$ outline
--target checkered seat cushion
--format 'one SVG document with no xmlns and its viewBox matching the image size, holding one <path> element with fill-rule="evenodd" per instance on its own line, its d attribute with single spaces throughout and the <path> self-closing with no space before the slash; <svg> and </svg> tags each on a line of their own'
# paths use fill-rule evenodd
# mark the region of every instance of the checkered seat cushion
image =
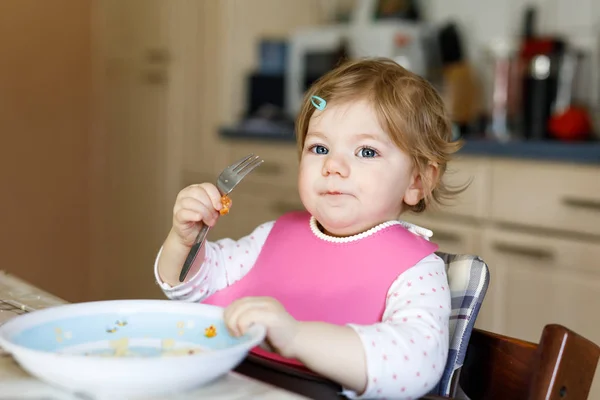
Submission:
<svg viewBox="0 0 600 400">
<path fill-rule="evenodd" d="M 443 375 L 439 383 L 430 393 L 445 396 L 455 395 L 451 391 L 453 380 L 458 378 L 458 372 L 463 364 L 472 330 L 477 316 L 485 296 L 489 283 L 489 268 L 482 259 L 473 255 L 460 255 L 437 252 L 436 254 L 444 260 L 451 293 L 451 303 L 452 309 L 449 328 L 450 336 L 449 354 Z"/>
</svg>

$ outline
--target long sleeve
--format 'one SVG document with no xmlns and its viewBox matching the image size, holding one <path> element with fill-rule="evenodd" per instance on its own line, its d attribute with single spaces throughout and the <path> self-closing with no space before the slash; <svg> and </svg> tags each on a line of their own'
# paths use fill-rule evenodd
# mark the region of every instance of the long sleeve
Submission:
<svg viewBox="0 0 600 400">
<path fill-rule="evenodd" d="M 365 391 L 360 398 L 381 398 L 416 399 L 430 391 L 438 382 L 441 377 L 448 354 L 449 340 L 449 321 L 451 310 L 451 296 L 446 276 L 444 262 L 433 253 L 399 276 L 390 287 L 382 322 L 368 326 L 350 325 L 359 335 L 366 354 L 368 383 Z M 346 395 L 351 398 L 359 398 L 353 391 L 345 391 Z"/>
<path fill-rule="evenodd" d="M 254 265 L 266 240 L 269 233 L 274 225 L 274 221 L 270 221 L 259 226 L 250 234 L 236 241 L 228 238 L 223 239 L 213 242 L 205 241 L 205 258 L 198 272 L 188 281 L 173 287 L 161 280 L 158 271 L 158 263 L 162 250 L 160 250 L 156 258 L 154 267 L 155 279 L 167 297 L 173 300 L 180 300 L 190 302 L 200 302 L 215 292 L 222 289 L 243 278 L 251 269 Z"/>
</svg>

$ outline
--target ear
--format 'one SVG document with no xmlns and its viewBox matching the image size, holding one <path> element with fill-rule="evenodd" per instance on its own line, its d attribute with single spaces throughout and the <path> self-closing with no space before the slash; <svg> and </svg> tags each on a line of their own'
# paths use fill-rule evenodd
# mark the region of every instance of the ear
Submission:
<svg viewBox="0 0 600 400">
<path fill-rule="evenodd" d="M 437 180 L 439 175 L 439 166 L 435 163 L 429 163 L 424 172 L 420 173 L 416 167 L 411 178 L 411 183 L 407 188 L 403 199 L 405 204 L 412 206 L 418 205 L 419 201 L 432 191 L 434 184 Z"/>
</svg>

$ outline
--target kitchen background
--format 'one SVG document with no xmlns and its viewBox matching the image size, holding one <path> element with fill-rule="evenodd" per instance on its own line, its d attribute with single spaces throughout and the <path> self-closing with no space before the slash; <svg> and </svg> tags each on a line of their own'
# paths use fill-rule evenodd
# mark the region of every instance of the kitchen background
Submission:
<svg viewBox="0 0 600 400">
<path fill-rule="evenodd" d="M 443 251 L 478 254 L 490 265 L 491 283 L 477 326 L 537 342 L 544 324 L 559 322 L 600 343 L 600 324 L 593 311 L 600 306 L 600 3 L 592 0 L 425 0 L 421 1 L 285 0 L 8 0 L 0 2 L 0 128 L 2 132 L 0 167 L 2 181 L 0 242 L 2 257 L 1 268 L 70 301 L 124 298 L 163 298 L 152 273 L 154 258 L 170 227 L 172 207 L 177 192 L 190 183 L 213 181 L 226 164 L 252 151 L 267 159 L 235 192 L 232 212 L 222 219 L 210 238 L 243 236 L 256 225 L 300 206 L 295 187 L 297 160 L 290 120 L 305 85 L 331 67 L 342 56 L 387 55 L 430 79 L 445 97 L 455 123 L 455 135 L 466 138 L 466 146 L 451 165 L 448 180 L 458 184 L 471 181 L 469 189 L 450 205 L 422 216 L 405 217 L 431 229 Z"/>
</svg>

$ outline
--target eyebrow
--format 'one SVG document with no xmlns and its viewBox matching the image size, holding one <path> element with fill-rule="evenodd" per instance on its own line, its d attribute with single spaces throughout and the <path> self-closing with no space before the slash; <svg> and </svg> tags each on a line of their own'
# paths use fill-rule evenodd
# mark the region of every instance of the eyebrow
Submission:
<svg viewBox="0 0 600 400">
<path fill-rule="evenodd" d="M 352 135 L 353 139 L 363 140 L 368 139 L 376 141 L 385 144 L 389 142 L 388 138 L 385 137 L 379 134 L 367 133 L 359 133 L 359 134 Z M 313 131 L 314 132 L 308 132 L 305 139 L 313 137 L 323 139 L 327 139 L 327 135 L 321 132 L 317 132 Z"/>
<path fill-rule="evenodd" d="M 320 132 L 308 132 L 306 136 L 306 138 L 312 137 L 316 137 L 324 139 L 326 138 L 326 135 Z"/>
<path fill-rule="evenodd" d="M 381 142 L 385 142 L 384 138 L 380 137 L 382 136 L 380 135 L 375 134 L 367 133 L 356 134 L 356 138 L 361 139 L 369 139 Z"/>
</svg>

